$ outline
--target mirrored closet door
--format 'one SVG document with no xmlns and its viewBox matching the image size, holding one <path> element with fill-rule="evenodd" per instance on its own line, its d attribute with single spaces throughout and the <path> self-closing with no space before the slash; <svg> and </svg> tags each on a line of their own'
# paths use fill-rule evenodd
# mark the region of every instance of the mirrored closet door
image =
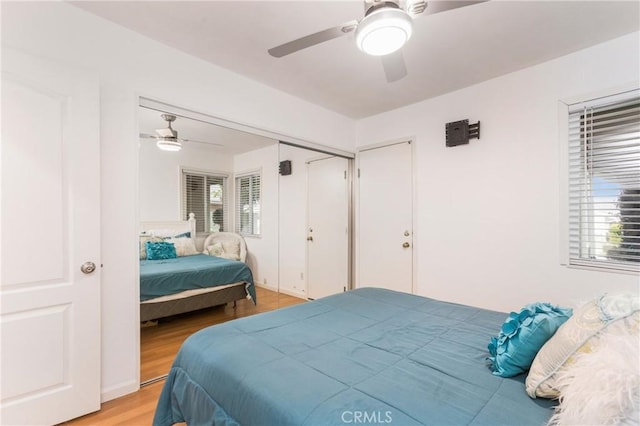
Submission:
<svg viewBox="0 0 640 426">
<path fill-rule="evenodd" d="M 279 189 L 280 199 L 279 228 L 280 292 L 310 299 L 314 299 L 349 290 L 351 281 L 351 164 L 352 160 L 346 156 L 335 154 L 328 150 L 318 149 L 281 142 L 279 150 L 280 165 Z"/>
<path fill-rule="evenodd" d="M 246 291 L 244 286 L 231 286 L 220 291 L 221 296 L 197 295 L 205 300 L 202 305 L 192 305 L 188 299 L 176 301 L 169 295 L 167 303 L 171 309 L 177 304 L 186 304 L 187 308 L 147 318 L 148 301 L 141 289 L 141 381 L 143 385 L 164 378 L 181 344 L 187 336 L 205 327 L 233 319 L 300 303 L 349 289 L 351 284 L 351 219 L 352 155 L 316 145 L 303 146 L 280 142 L 278 135 L 225 122 L 214 117 L 142 98 L 138 112 L 139 130 L 139 201 L 140 241 L 154 237 L 149 230 L 163 231 L 163 242 L 170 238 L 176 249 L 176 257 L 193 252 L 193 257 L 203 254 L 221 256 L 220 249 L 226 254 L 236 235 L 241 236 L 237 257 L 251 269 L 258 304 L 244 298 Z M 187 247 L 179 237 L 187 234 L 195 247 Z"/>
<path fill-rule="evenodd" d="M 139 141 L 139 194 L 140 244 L 149 240 L 171 242 L 176 250 L 176 258 L 191 259 L 204 253 L 243 262 L 250 268 L 255 286 L 274 285 L 273 294 L 277 294 L 278 200 L 278 142 L 274 139 L 218 125 L 205 115 L 148 100 L 142 99 L 138 112 L 140 134 Z M 141 304 L 141 383 L 165 376 L 181 343 L 189 335 L 207 326 L 258 312 L 268 304 L 269 294 L 264 292 L 257 305 L 244 298 L 247 292 L 244 285 L 222 286 L 209 296 L 205 293 L 194 296 L 180 293 L 174 301 L 173 294 L 149 299 L 141 276 L 140 288 Z M 148 254 L 141 249 L 141 275 Z M 180 281 L 171 277 L 165 281 L 169 287 Z"/>
</svg>

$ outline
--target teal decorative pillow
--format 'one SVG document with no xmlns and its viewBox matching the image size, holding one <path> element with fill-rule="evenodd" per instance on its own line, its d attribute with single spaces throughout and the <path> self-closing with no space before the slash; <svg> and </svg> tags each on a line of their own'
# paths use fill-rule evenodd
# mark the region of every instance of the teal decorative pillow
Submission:
<svg viewBox="0 0 640 426">
<path fill-rule="evenodd" d="M 162 242 L 156 242 L 148 241 L 145 243 L 147 258 L 147 260 L 160 260 L 167 259 L 176 258 L 176 251 L 174 243 Z"/>
<path fill-rule="evenodd" d="M 546 303 L 536 303 L 525 306 L 519 313 L 511 312 L 503 324 L 497 337 L 492 337 L 488 346 L 491 356 L 487 359 L 491 361 L 493 374 L 503 377 L 511 377 L 527 371 L 530 367 L 538 351 L 554 334 L 559 327 L 572 316 L 572 309 L 559 307 Z"/>
</svg>

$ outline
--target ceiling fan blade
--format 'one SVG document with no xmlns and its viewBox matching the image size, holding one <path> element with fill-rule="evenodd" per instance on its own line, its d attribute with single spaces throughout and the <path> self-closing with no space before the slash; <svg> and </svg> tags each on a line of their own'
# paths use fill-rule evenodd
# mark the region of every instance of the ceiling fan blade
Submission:
<svg viewBox="0 0 640 426">
<path fill-rule="evenodd" d="M 402 48 L 392 53 L 381 57 L 382 63 L 384 70 L 386 76 L 387 82 L 394 82 L 399 80 L 407 76 L 407 69 L 402 52 Z"/>
<path fill-rule="evenodd" d="M 429 1 L 427 7 L 422 13 L 422 15 L 429 15 L 442 12 L 472 5 L 486 2 L 489 0 L 473 1 L 451 0 L 445 1 Z"/>
<path fill-rule="evenodd" d="M 157 139 L 157 136 L 155 135 L 150 134 L 146 133 L 140 133 L 139 136 L 140 138 L 144 138 Z"/>
<path fill-rule="evenodd" d="M 354 20 L 336 27 L 317 32 L 270 49 L 267 52 L 272 56 L 278 58 L 285 56 L 298 51 L 344 35 L 354 30 L 357 26 L 358 22 Z"/>
<path fill-rule="evenodd" d="M 213 146 L 224 147 L 224 145 L 223 144 L 210 142 L 198 140 L 188 139 L 179 139 L 180 142 L 192 143 L 196 143 L 208 145 Z"/>
</svg>

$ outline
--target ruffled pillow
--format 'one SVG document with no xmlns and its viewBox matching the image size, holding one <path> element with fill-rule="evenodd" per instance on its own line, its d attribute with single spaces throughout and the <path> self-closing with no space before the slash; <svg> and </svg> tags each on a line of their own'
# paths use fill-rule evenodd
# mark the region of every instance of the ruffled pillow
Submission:
<svg viewBox="0 0 640 426">
<path fill-rule="evenodd" d="M 176 258 L 176 251 L 175 247 L 173 243 L 163 242 L 155 242 L 147 241 L 146 244 L 147 260 L 162 260 Z"/>
<path fill-rule="evenodd" d="M 493 374 L 502 377 L 511 377 L 523 373 L 529 369 L 537 353 L 547 340 L 551 338 L 556 331 L 572 314 L 572 310 L 568 308 L 563 308 L 546 303 L 536 303 L 525 306 L 519 313 L 511 312 L 503 324 L 497 337 L 492 337 L 488 346 Z"/>
<path fill-rule="evenodd" d="M 159 242 L 163 241 L 163 239 L 158 237 L 155 237 L 147 235 L 144 235 L 139 237 L 139 256 L 140 260 L 146 260 L 147 258 L 146 247 L 146 242 L 148 241 L 155 242 Z"/>
</svg>

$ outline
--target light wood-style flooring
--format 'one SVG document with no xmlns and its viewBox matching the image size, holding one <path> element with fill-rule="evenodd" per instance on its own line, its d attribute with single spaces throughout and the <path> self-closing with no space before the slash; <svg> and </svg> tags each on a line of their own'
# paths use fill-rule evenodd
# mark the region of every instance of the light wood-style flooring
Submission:
<svg viewBox="0 0 640 426">
<path fill-rule="evenodd" d="M 196 331 L 208 326 L 225 322 L 234 319 L 269 311 L 305 302 L 302 299 L 257 287 L 257 306 L 248 300 L 238 301 L 236 309 L 232 304 L 181 315 L 169 320 L 159 321 L 158 325 L 141 328 L 141 382 L 167 374 L 178 350 L 185 339 Z M 138 392 L 104 403 L 99 411 L 65 423 L 65 425 L 84 426 L 151 425 L 157 400 L 164 384 L 164 380 L 159 381 L 142 387 Z"/>
</svg>

